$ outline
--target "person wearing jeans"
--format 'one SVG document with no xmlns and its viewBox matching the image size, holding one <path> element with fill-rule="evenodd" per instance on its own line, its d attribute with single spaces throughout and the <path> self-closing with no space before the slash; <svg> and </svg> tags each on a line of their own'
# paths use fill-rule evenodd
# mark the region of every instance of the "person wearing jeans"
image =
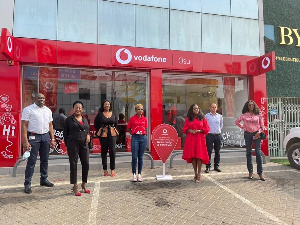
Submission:
<svg viewBox="0 0 300 225">
<path fill-rule="evenodd" d="M 148 123 L 147 118 L 143 115 L 144 111 L 143 106 L 142 104 L 137 104 L 135 107 L 136 114 L 130 118 L 127 127 L 127 132 L 128 130 L 127 136 L 133 135 L 132 136 L 131 142 L 132 156 L 132 170 L 133 176 L 132 181 L 135 182 L 137 181 L 142 182 L 143 180 L 141 175 L 142 171 L 143 163 L 143 157 L 147 142 L 146 129 L 148 127 Z M 137 160 L 138 162 L 138 175 L 136 175 L 136 174 Z"/>
<path fill-rule="evenodd" d="M 37 158 L 38 152 L 40 155 L 40 171 L 41 175 L 40 180 L 40 186 L 52 187 L 55 185 L 48 180 L 48 163 L 49 153 L 50 147 L 54 148 L 56 143 L 55 142 L 53 126 L 52 121 L 52 112 L 49 108 L 45 106 L 45 97 L 42 93 L 38 93 L 35 97 L 35 103 L 25 108 L 22 113 L 21 121 L 22 144 L 24 149 L 27 151 L 31 149 L 26 168 L 25 173 L 24 192 L 28 194 L 32 193 L 31 186 L 31 182 Z"/>
<path fill-rule="evenodd" d="M 256 156 L 257 169 L 257 173 L 259 176 L 260 180 L 265 181 L 265 179 L 262 173 L 263 173 L 262 163 L 260 149 L 261 143 L 260 134 L 264 128 L 264 121 L 259 108 L 255 102 L 249 99 L 245 104 L 242 110 L 242 115 L 234 122 L 237 126 L 244 130 L 244 135 L 246 147 L 247 167 L 249 174 L 249 179 L 253 179 L 253 175 L 252 152 L 252 141 L 254 144 Z M 240 123 L 243 122 L 243 124 Z"/>
</svg>

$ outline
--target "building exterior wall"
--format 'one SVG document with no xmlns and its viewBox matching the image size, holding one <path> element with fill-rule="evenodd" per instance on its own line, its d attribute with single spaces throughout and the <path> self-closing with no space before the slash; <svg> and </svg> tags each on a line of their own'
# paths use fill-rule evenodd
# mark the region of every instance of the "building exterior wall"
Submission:
<svg viewBox="0 0 300 225">
<path fill-rule="evenodd" d="M 151 143 L 151 133 L 156 126 L 162 123 L 171 122 L 166 120 L 165 114 L 173 103 L 179 111 L 186 112 L 192 103 L 198 103 L 205 113 L 210 103 L 217 102 L 226 118 L 226 130 L 223 134 L 229 147 L 244 145 L 236 139 L 242 140 L 241 131 L 234 125 L 234 121 L 241 113 L 241 109 L 246 100 L 254 99 L 266 116 L 266 74 L 254 77 L 248 73 L 248 62 L 261 55 L 260 37 L 262 33 L 259 17 L 259 9 L 257 0 L 201 0 L 191 0 L 187 1 L 173 0 L 154 1 L 136 0 L 117 1 L 85 0 L 78 1 L 64 0 L 51 1 L 41 0 L 37 1 L 31 0 L 26 1 L 16 0 L 14 9 L 13 44 L 13 61 L 15 65 L 10 64 L 10 68 L 15 68 L 14 73 L 22 83 L 17 93 L 19 97 L 19 107 L 23 108 L 32 102 L 32 94 L 45 90 L 49 105 L 55 115 L 59 107 L 64 106 L 71 112 L 72 101 L 83 99 L 89 118 L 93 122 L 93 116 L 97 111 L 102 100 L 107 98 L 113 102 L 117 113 L 124 111 L 128 120 L 133 105 L 139 102 L 144 104 L 150 124 L 148 145 L 154 158 L 159 159 Z M 15 148 L 14 161 L 22 153 L 20 143 Z M 262 150 L 268 156 L 267 141 L 263 141 Z M 0 58 L 1 67 L 8 67 L 2 54 Z M 1 73 L 0 76 L 7 77 L 8 73 Z M 16 126 L 21 125 L 18 118 Z M 20 137 L 20 131 L 16 135 Z"/>
</svg>

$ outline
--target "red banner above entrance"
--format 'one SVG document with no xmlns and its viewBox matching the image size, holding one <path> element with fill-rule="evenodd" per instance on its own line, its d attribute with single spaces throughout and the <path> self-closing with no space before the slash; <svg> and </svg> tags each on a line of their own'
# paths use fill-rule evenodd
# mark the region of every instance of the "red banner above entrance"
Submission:
<svg viewBox="0 0 300 225">
<path fill-rule="evenodd" d="M 167 51 L 160 50 L 154 49 L 148 49 L 128 47 L 123 47 L 113 46 L 112 49 L 112 65 L 115 66 L 127 66 L 131 67 L 162 68 L 168 68 L 172 66 L 172 53 Z"/>
</svg>

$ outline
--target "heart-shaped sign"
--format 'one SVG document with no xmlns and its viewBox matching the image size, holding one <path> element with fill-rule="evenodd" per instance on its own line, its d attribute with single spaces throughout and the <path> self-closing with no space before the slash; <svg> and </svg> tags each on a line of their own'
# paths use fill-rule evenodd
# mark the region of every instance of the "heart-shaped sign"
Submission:
<svg viewBox="0 0 300 225">
<path fill-rule="evenodd" d="M 5 94 L 4 94 L 0 96 L 0 101 L 3 103 L 7 103 L 9 100 L 9 96 Z"/>
<path fill-rule="evenodd" d="M 152 133 L 152 142 L 157 153 L 161 160 L 165 163 L 169 157 L 176 145 L 178 140 L 178 136 L 177 132 L 174 127 L 171 126 L 166 124 L 161 124 L 154 129 Z"/>
</svg>

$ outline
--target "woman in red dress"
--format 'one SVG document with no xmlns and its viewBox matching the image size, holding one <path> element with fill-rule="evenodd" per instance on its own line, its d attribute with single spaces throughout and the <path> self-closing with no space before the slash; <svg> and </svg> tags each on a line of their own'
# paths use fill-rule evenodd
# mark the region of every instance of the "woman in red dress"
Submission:
<svg viewBox="0 0 300 225">
<path fill-rule="evenodd" d="M 200 108 L 197 104 L 192 104 L 189 109 L 188 112 L 183 129 L 183 133 L 186 134 L 186 138 L 182 158 L 188 162 L 186 163 L 192 163 L 194 170 L 195 174 L 194 181 L 196 182 L 200 182 L 202 164 L 208 164 L 209 160 L 208 151 L 207 151 L 205 135 L 209 132 L 210 128 L 206 119 Z"/>
</svg>

